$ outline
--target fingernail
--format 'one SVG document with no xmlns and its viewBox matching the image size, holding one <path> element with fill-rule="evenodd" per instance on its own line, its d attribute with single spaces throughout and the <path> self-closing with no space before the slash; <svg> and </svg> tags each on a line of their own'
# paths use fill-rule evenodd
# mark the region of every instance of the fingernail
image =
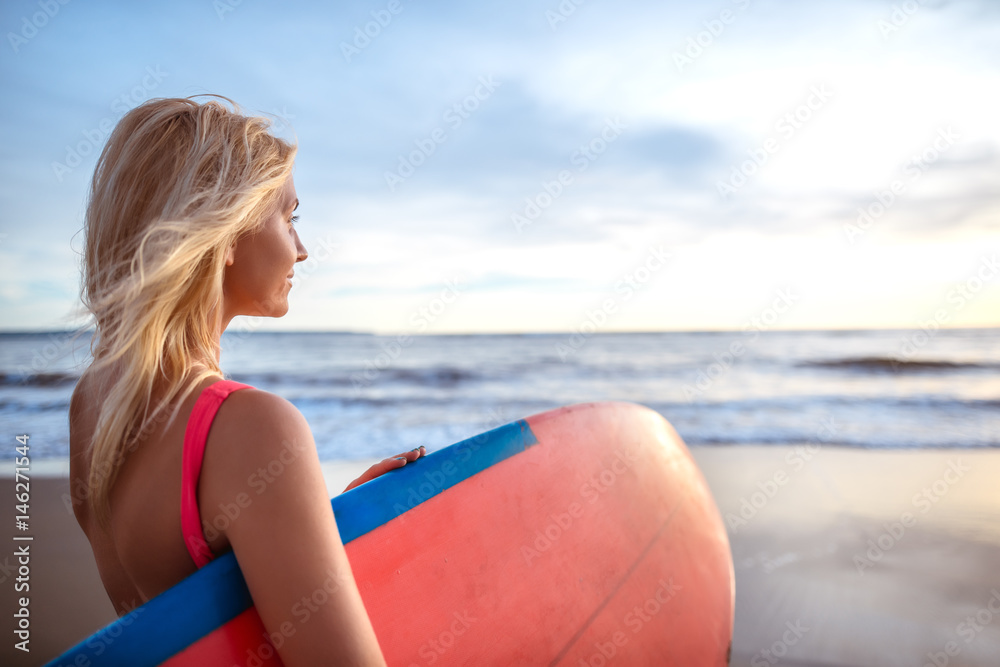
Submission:
<svg viewBox="0 0 1000 667">
<path fill-rule="evenodd" d="M 407 460 L 405 456 L 403 457 L 395 457 L 395 460 L 405 461 Z"/>
</svg>

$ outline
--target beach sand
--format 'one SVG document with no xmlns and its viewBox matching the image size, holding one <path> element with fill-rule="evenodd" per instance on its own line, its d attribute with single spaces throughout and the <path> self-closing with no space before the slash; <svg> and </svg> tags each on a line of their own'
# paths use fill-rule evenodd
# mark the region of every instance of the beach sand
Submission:
<svg viewBox="0 0 1000 667">
<path fill-rule="evenodd" d="M 1000 451 L 867 451 L 805 445 L 801 447 L 691 447 L 729 527 L 736 577 L 736 606 L 732 665 L 844 666 L 992 666 L 1000 664 Z M 13 540 L 0 556 L 0 601 L 4 612 L 0 664 L 38 666 L 116 618 L 101 584 L 88 543 L 62 498 L 68 491 L 65 465 L 54 465 L 43 471 L 33 465 L 31 487 L 30 654 L 14 649 L 15 581 L 18 575 Z M 337 494 L 371 462 L 324 463 L 330 495 Z M 13 498 L 12 470 L 5 470 L 0 485 L 2 497 Z"/>
</svg>

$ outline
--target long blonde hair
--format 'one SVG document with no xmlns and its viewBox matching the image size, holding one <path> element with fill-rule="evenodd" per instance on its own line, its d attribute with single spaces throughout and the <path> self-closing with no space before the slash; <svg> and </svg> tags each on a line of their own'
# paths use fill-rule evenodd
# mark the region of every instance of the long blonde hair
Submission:
<svg viewBox="0 0 1000 667">
<path fill-rule="evenodd" d="M 103 527 L 110 522 L 109 497 L 123 460 L 166 416 L 170 403 L 178 400 L 170 419 L 175 417 L 180 404 L 203 378 L 222 374 L 218 361 L 223 295 L 223 277 L 228 249 L 243 235 L 259 230 L 292 170 L 297 147 L 269 133 L 269 119 L 241 115 L 236 104 L 225 98 L 232 110 L 214 99 L 200 104 L 189 98 L 153 99 L 128 112 L 117 125 L 97 162 L 85 217 L 85 243 L 81 299 L 93 317 L 95 330 L 90 349 L 94 359 L 83 375 L 114 365 L 120 368 L 105 387 L 92 441 L 88 491 L 89 506 Z M 163 397 L 154 406 L 154 389 Z"/>
</svg>

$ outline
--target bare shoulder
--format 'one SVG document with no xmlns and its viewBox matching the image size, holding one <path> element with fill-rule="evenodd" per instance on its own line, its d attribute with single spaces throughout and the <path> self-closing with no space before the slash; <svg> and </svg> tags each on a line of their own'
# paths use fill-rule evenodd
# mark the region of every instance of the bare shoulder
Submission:
<svg viewBox="0 0 1000 667">
<path fill-rule="evenodd" d="M 254 448 L 262 448 L 266 450 L 277 444 L 266 437 L 277 437 L 281 439 L 307 439 L 312 445 L 312 433 L 305 418 L 295 405 L 283 397 L 257 388 L 250 388 L 234 392 L 228 397 L 220 409 L 217 418 L 220 423 L 220 430 L 242 437 L 241 449 Z M 253 451 L 244 451 L 251 455 Z"/>
<path fill-rule="evenodd" d="M 74 515 L 81 527 L 85 527 L 87 514 L 86 501 L 88 487 L 86 478 L 88 473 L 87 452 L 89 440 L 93 433 L 93 411 L 89 409 L 89 375 L 85 373 L 79 380 L 74 388 L 70 401 L 69 413 L 70 481 Z"/>
<path fill-rule="evenodd" d="M 321 489 L 323 499 L 329 502 L 313 437 L 306 419 L 294 404 L 281 396 L 255 388 L 233 392 L 222 404 L 213 422 L 204 457 L 200 490 L 206 498 L 220 503 L 231 502 L 240 495 L 261 496 L 281 478 L 287 477 L 291 483 L 279 485 L 284 495 L 273 500 L 288 503 L 306 502 L 303 494 L 310 493 L 313 500 Z"/>
<path fill-rule="evenodd" d="M 71 395 L 69 409 L 69 421 L 71 429 L 78 425 L 85 408 L 85 404 L 89 391 L 89 375 L 84 373 L 77 382 Z M 71 450 L 76 443 L 72 438 L 71 440 Z"/>
</svg>

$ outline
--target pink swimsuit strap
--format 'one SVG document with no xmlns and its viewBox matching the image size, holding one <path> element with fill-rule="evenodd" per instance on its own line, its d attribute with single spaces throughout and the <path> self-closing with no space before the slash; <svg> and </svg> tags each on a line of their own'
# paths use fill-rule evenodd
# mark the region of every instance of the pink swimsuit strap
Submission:
<svg viewBox="0 0 1000 667">
<path fill-rule="evenodd" d="M 187 424 L 183 446 L 181 501 L 181 520 L 184 542 L 196 566 L 200 569 L 214 558 L 203 531 L 198 503 L 197 491 L 207 438 L 215 415 L 225 399 L 234 391 L 253 387 L 249 385 L 229 380 L 221 380 L 206 387 L 197 399 Z"/>
</svg>

